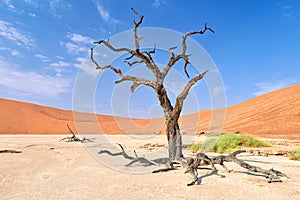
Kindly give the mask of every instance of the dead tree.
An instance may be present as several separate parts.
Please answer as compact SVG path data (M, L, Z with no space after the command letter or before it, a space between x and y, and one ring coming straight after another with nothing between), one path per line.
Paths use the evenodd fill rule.
M191 79L187 69L189 63L189 55L186 54L187 50L187 40L190 36L198 34L202 35L208 31L215 33L209 26L208 28L206 22L203 30L188 32L183 35L181 45L181 52L175 56L173 50L178 47L170 47L168 52L170 56L168 61L164 68L161 71L151 55L156 53L155 45L152 50L144 51L140 48L140 43L141 37L138 36L138 29L142 23L144 17L132 8L133 13L137 15L139 20L134 22L133 35L134 39L135 49L131 49L124 47L114 47L109 41L101 40L93 43L96 44L103 45L114 52L121 52L131 55L123 60L131 67L143 63L147 69L148 69L155 75L153 80L123 74L121 69L110 64L108 65L100 66L94 58L94 49L91 47L90 54L90 58L98 70L110 70L120 77L115 83L118 84L127 81L133 82L130 91L134 92L139 86L143 85L153 89L164 113L169 156L167 159L162 158L160 159L150 160L137 156L136 152L134 157L128 155L120 144L119 145L122 151L118 153L113 153L107 150L101 150L98 154L108 154L111 156L122 156L131 161L125 166L130 166L135 163L141 163L145 166L153 165L168 164L168 167L153 171L158 172L172 170L174 163L178 163L182 166L187 168L186 173L191 173L193 176L193 182L187 185L193 185L198 181L197 170L202 161L209 163L212 167L212 174L216 174L217 170L214 164L219 164L229 172L231 171L224 165L224 162L234 162L243 167L255 173L261 173L265 175L269 178L269 182L278 181L280 176L287 176L282 173L273 169L269 170L265 170L259 167L253 166L237 158L235 156L243 151L238 151L226 156L222 155L214 158L210 158L203 153L198 154L196 158L184 158L182 151L182 140L178 121L183 107L183 104L191 88L199 81L203 78L208 71L207 70ZM164 83L165 78L174 65L180 61L184 61L183 69L187 77L190 78L184 88L176 98L174 106L172 105Z
M90 139L83 137L82 139L78 138L69 126L67 123L67 127L69 131L72 135L71 137L66 137L61 139L59 142L63 141L70 142L79 142L84 143L89 142L93 142L94 138Z
M181 162L183 158L182 149L182 140L178 121L181 113L184 101L193 85L202 79L207 72L207 70L200 74L190 79L182 91L176 98L175 104L172 105L168 94L164 84L164 81L168 73L175 64L182 60L185 62L183 68L187 77L190 78L187 68L190 63L189 60L189 55L186 54L187 48L186 42L189 36L200 34L204 34L206 31L215 32L205 24L204 29L199 31L188 32L183 36L181 46L181 53L177 55L173 54L173 50L178 47L171 47L169 50L170 57L166 65L163 70L160 70L151 55L156 53L156 49L148 51L143 51L140 48L140 38L138 35L138 29L142 23L144 17L132 8L130 9L138 16L139 20L134 22L134 27L133 32L135 45L135 49L131 49L124 47L113 47L109 41L101 40L93 43L100 45L104 45L109 49L115 52L122 52L131 54L125 61L131 67L139 63L144 63L146 68L147 68L154 74L154 79L150 80L133 76L126 75L118 68L111 65L100 66L93 56L93 48L91 48L90 55L91 60L99 70L104 70L108 69L113 71L120 79L115 82L117 84L126 81L130 81L133 83L130 89L133 93L136 88L142 85L150 87L154 90L159 101L165 117L166 130L169 152L169 158L171 162L176 161ZM130 62L130 60L135 58L136 60Z

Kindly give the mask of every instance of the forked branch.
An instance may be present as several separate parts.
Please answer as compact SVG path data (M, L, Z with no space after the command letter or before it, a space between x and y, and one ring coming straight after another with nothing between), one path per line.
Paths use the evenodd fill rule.
M141 85L145 85L154 88L154 84L153 81L148 80L143 78L139 78L134 76L123 75L122 71L119 69L112 66L113 65L100 66L94 58L94 52L92 47L90 50L90 57L91 61L95 64L96 68L97 69L106 70L104 69L109 69L113 71L114 73L118 75L120 79L115 82L116 84L120 83L124 81L132 81L133 83L133 85L131 87L131 92L134 92L137 87ZM127 60L130 59L129 57Z
M195 31L187 32L183 37L181 47L182 45L182 52L176 56L175 57L174 53L171 51L176 48L173 47L169 49L169 52L171 56L167 65L162 73L163 77L165 77L170 69L180 60L183 59L185 62L184 67L184 71L188 78L190 78L189 74L187 71L187 67L189 63L190 65L189 59L189 55L186 54L187 49L187 45L186 43L189 36L197 34L203 34L207 31L214 33L214 30L210 29L212 28L207 27L207 23L205 23L205 25L204 29L199 31Z

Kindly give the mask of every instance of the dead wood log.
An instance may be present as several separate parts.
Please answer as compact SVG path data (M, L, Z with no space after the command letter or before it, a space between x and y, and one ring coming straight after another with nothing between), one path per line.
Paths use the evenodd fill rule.
M12 150L6 149L4 150L0 150L0 153L22 153L22 151L18 150Z

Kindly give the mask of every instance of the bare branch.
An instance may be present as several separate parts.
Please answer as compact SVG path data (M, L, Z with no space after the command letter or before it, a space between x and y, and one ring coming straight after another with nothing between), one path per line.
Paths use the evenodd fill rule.
M188 75L187 68L188 64L190 64L188 57L189 56L184 56L184 58L183 58L185 61L184 67L184 71L188 78L190 78L189 73Z
M134 65L139 63L143 63L145 61L141 60L138 60L131 62L125 60L124 62L128 64L130 67Z
M182 101L185 99L189 92L189 91L193 85L203 78L204 76L208 71L207 69L206 71L205 71L201 74L200 74L189 81L185 87L184 88L182 92L178 95L177 99L180 99Z
M178 55L175 57L174 53L171 51L177 47L172 47L169 49L169 53L171 56L167 65L162 73L162 77L165 78L165 77L169 71L180 59L184 59L185 62L184 67L184 71L188 78L190 78L190 77L187 71L187 67L190 62L189 63L188 55L186 55L187 46L186 45L186 41L189 36L196 34L203 34L208 30L214 33L214 32L211 28L207 27L207 23L205 23L205 26L203 30L198 31L188 32L183 36L182 45L182 52Z
M93 54L93 48L91 48L90 54L90 58L95 65L96 65L96 69L100 69L102 70L106 69L110 69L116 73L120 78L120 80L118 80L115 82L116 84L120 83L124 81L132 81L133 83L132 87L131 88L131 92L135 92L134 91L138 86L143 85L149 86L153 88L154 88L154 84L152 81L145 79L132 76L123 75L121 71L121 70L116 68L111 65L101 66L95 61ZM139 62L141 63L144 61L142 60L135 62L129 64L135 64Z
M134 29L134 35L135 43L136 51L138 52L140 47L139 46L139 39L137 35L137 29L141 24L143 20L144 16L141 15L136 11L132 8L131 9L135 15L136 14L139 18L139 21L137 22L134 21L134 26L135 24Z
M172 50L176 49L178 47L176 46L169 48L169 50L168 51L172 59L172 56L174 59L175 56Z
M127 48L116 48L112 46L109 42L110 41L101 40L100 41L94 42L92 43L95 44L102 44L102 43L107 47L112 50L116 52L123 52L125 51L130 53L133 54L133 51Z
M179 117L183 106L183 102L188 94L190 90L193 85L204 77L204 76L208 71L207 69L206 71L201 74L200 74L189 81L186 85L181 93L177 96L176 101L173 112L172 113L172 118L176 119L176 121Z
M125 62L127 60L129 60L134 57L134 54L131 54L129 57L125 58Z
M207 23L205 23L205 26L203 30L198 31L194 31L188 32L183 36L182 45L182 54L185 54L186 52L187 47L186 45L186 41L189 36L196 34L203 34L208 30L212 32L213 33L215 32L210 28L207 27Z
M102 69L100 70L108 69L108 68L115 72L115 73L121 77L122 75L122 73L120 69L115 68L111 65L101 66L94 60L93 52L93 48L91 48L90 51L90 58L92 62L96 65L96 69Z
M153 82L154 81L152 81L145 79L132 76L123 75L120 80L115 81L116 84L120 83L124 81L132 81L133 83L133 84L130 89L132 93L133 92L134 92L137 87L141 85L144 85L154 88L155 86Z

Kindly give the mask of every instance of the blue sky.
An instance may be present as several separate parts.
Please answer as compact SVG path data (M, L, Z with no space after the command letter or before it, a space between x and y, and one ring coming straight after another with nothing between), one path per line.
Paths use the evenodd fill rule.
M264 93L292 85L299 84L300 66L300 1L220 0L213 1L207 0L193 0L189 1L177 0L130 0L126 1L122 0L67 1L59 0L40 1L36 0L1 0L0 8L0 97L28 102L65 109L72 109L72 98L74 81L79 70L89 53L89 48L94 47L92 42L107 38L133 27L132 20L137 18L129 9L133 7L145 16L142 27L161 27L171 29L182 33L202 29L205 22L215 30L215 34L209 33L202 36L193 36L194 40L201 44L211 57L220 71L226 90L226 105L231 106ZM143 88L133 95L130 105L130 112L133 117L148 117L149 113L160 109L154 96L144 99L149 89ZM113 82L117 77L107 72L107 82L98 84L104 84L105 92L96 91L96 112L106 114L112 114L112 109L110 105L111 92L114 87ZM203 83L199 83L194 89L200 105L196 110L210 108L210 99ZM106 96L102 102L97 101L98 96ZM188 108L186 113L192 112Z

